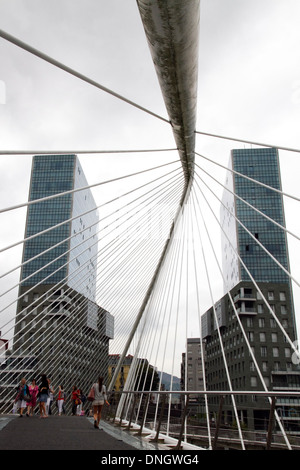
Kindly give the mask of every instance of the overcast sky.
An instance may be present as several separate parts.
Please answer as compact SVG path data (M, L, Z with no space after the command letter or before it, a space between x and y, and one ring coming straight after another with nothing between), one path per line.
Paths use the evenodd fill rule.
M299 57L300 29L300 0L201 0L197 130L217 134L300 149L300 64ZM175 147L172 131L169 125L132 107L46 63L0 38L0 150L42 150L151 149ZM135 0L0 0L0 25L3 30L131 100L166 118L166 111ZM178 158L177 151L163 154L90 155L79 157L90 184ZM27 201L32 156L0 157L1 182L0 191L0 208ZM195 150L227 166L231 148L239 148L245 145L197 135ZM280 156L283 190L299 198L299 153L281 151ZM18 240L24 236L25 211L16 214L2 215L0 238L1 246L5 246L8 240ZM294 233L300 234L298 203L286 200L287 227ZM293 276L300 280L300 259L297 242L290 240L291 265ZM299 293L295 290L296 308L300 314ZM223 184L225 180L224 172L214 170ZM6 267L8 260L4 255L1 262ZM21 252L17 250L16 259L20 260Z

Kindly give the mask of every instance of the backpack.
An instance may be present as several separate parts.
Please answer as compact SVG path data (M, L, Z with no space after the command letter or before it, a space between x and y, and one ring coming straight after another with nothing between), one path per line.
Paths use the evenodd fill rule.
M31 397L28 385L26 384L23 389L21 393L21 397L27 402L30 402L31 401Z

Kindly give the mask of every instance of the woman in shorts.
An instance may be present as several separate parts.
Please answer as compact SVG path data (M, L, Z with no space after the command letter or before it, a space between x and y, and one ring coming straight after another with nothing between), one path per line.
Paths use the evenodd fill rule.
M49 384L46 375L42 375L41 382L41 384L39 388L39 406L41 418L45 418L47 417L46 408L47 401L49 397Z
M103 383L103 377L99 377L97 382L93 384L94 392L94 399L92 403L93 408L94 422L94 427L99 430L99 425L101 417L102 408L105 402L108 405L106 389L105 385Z

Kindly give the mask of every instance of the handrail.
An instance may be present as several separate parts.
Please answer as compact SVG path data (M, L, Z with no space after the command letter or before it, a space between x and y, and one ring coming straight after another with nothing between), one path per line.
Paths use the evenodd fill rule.
M221 423L221 414L224 407L223 405L226 395L254 395L271 397L272 399L269 405L269 415L266 429L262 430L243 428L243 438L247 445L254 448L261 447L267 450L286 447L286 437L279 427L276 431L274 418L276 398L285 395L293 395L300 396L300 392L286 391L282 392L266 391L234 391L230 390L220 391L176 391L161 390L141 391L130 391L126 390L110 393L111 406L105 410L111 415L113 407L118 408L123 396L126 396L122 409L121 417L114 416L113 422L118 426L122 426L128 432L134 432L138 436L159 445L162 440L165 446L170 440L174 443L170 446L175 450L182 449L192 446L196 448L213 450L225 446L236 448L239 444L239 437L234 434L238 431L234 426L234 422L225 425ZM219 395L220 403L215 422L214 433L213 444L210 448L209 439L210 430L201 423L201 419L194 418L189 417L189 411L193 405L188 399L193 394L213 396ZM176 421L167 426L166 433L162 428L164 423L171 418L164 413L165 403L168 396L179 395L187 397L181 408L177 410L177 417L173 416ZM151 415L149 406L151 395L157 395L162 396L162 400L157 402L161 407L158 421ZM300 436L292 432L289 436L291 440L289 444L289 449L300 449ZM125 412L124 403L132 403ZM138 406L138 397L141 401L142 406ZM110 416L103 418L111 421ZM185 426L188 426L188 431L184 431ZM131 416L126 420L127 414ZM151 405L157 405L153 401ZM134 423L134 415L136 420Z

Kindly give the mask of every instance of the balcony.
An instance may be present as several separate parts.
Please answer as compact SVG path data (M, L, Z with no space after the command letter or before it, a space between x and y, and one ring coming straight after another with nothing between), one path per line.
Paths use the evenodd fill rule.
M67 295L63 293L51 293L53 294L49 295L47 300L50 302L61 301L63 301L67 303L71 303L72 301L72 299Z
M256 299L254 295L250 293L240 292L238 294L234 296L234 302L242 301L246 301L246 300L254 302Z
M50 308L48 312L47 310L47 315L50 316L68 316L72 313L70 311L63 307L61 307L57 306L57 307Z
M249 307L241 306L236 309L238 314L240 315L255 316L257 315L257 310L253 307Z

